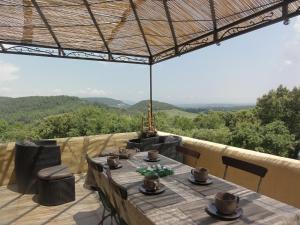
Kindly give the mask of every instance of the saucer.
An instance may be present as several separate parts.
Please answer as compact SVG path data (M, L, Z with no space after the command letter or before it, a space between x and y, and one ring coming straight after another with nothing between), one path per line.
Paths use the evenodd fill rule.
M123 167L123 166L120 162L117 166L111 167L113 166L108 166L107 162L105 165L105 167L108 167L112 170L118 169Z
M139 191L144 194L147 195L157 195L163 193L166 189L166 187L164 185L160 184L160 189L159 189L155 191L149 191L146 189L145 188L143 184L139 186Z
M156 162L160 161L160 157L159 157L155 159L149 159L148 156L145 156L144 159L144 161L149 162Z
M205 209L206 212L210 215L214 217L218 218L222 220L234 220L240 218L242 216L243 212L242 208L238 207L234 213L232 214L226 215L228 214L223 214L219 212L218 211L214 203L209 203L209 204Z
M119 159L129 159L130 158L130 154L119 154Z
M213 183L212 179L209 178L205 181L199 181L195 180L195 178L191 175L189 175L188 180L192 183L198 185L208 185Z

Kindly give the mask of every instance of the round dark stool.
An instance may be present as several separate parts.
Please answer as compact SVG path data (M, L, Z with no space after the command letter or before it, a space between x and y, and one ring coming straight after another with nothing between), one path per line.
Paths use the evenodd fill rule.
M76 200L75 199L75 178L73 174L66 166L62 165L57 165L59 166L55 166L43 169L38 172L38 200L39 204L47 206L53 206L62 204Z

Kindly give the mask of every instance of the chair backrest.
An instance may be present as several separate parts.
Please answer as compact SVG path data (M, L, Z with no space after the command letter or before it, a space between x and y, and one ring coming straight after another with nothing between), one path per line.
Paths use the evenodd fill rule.
M103 172L104 169L102 168L104 168L102 164L93 160L87 153L86 155L86 159L88 164L90 168L96 170L100 172Z
M184 155L187 155L192 157L196 159L199 159L200 157L200 153L196 151L190 149L179 145L179 146L176 147L176 152L181 153Z
M54 145L57 145L57 141L53 139L38 139L40 140L36 140L32 141L37 145L42 146Z
M251 163L237 159L230 157L226 156L222 156L222 160L224 165L225 165L225 169L223 177L225 180L226 178L228 166L230 166L247 172L251 173L260 177L260 179L257 188L257 193L259 190L262 179L266 174L268 170L264 167Z

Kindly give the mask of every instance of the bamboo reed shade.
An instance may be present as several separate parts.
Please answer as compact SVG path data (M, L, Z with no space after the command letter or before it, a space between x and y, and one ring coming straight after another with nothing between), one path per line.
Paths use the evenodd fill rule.
M300 0L0 0L0 42L4 53L6 44L55 49L59 51L59 56L66 57L74 52L101 53L101 59L111 61L121 57L131 57L132 63L138 58L146 59L143 63L150 64L155 63L213 44L217 44L232 37L281 21L287 22L289 18L300 15Z

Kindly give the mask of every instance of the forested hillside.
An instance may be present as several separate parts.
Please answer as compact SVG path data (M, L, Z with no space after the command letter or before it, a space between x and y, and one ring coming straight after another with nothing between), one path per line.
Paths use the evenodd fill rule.
M149 101L147 100L143 100L129 107L128 110L132 111L141 112L147 112L148 108ZM157 101L153 101L153 111L165 110L178 109L180 108L173 105L166 103Z
M295 88L291 90L281 86L274 90L272 90L258 99L255 107L249 109L230 111L214 111L202 112L189 117L187 114L175 115L171 115L168 111L174 111L173 106L168 104L157 104L161 110L164 106L168 109L155 111L155 117L158 130L191 137L225 144L292 158L296 158L300 148L300 87ZM29 99L20 98L20 105L6 105L2 106L2 102L9 102L11 99L4 98L0 98L1 106L1 112L6 118L1 117L0 122L0 141L6 141L27 138L52 138L78 136L108 133L138 131L141 126L141 118L146 114L137 111L130 112L118 109L89 104L77 98L62 96L57 99L51 97L45 102L38 98L31 97L35 106L28 106L32 101L21 101ZM147 102L143 101L138 108L143 106L145 112L147 108ZM58 114L60 110L67 113Z
M87 98L82 98L82 99L91 103L94 103L104 105L111 107L121 108L125 108L129 107L129 105L120 100L104 97L89 97Z
M43 118L47 116L76 110L79 108L88 104L87 102L76 97L64 96L33 96L29 97L11 98L4 97L0 97L0 118L10 123L20 122L21 123L29 123L35 120Z

